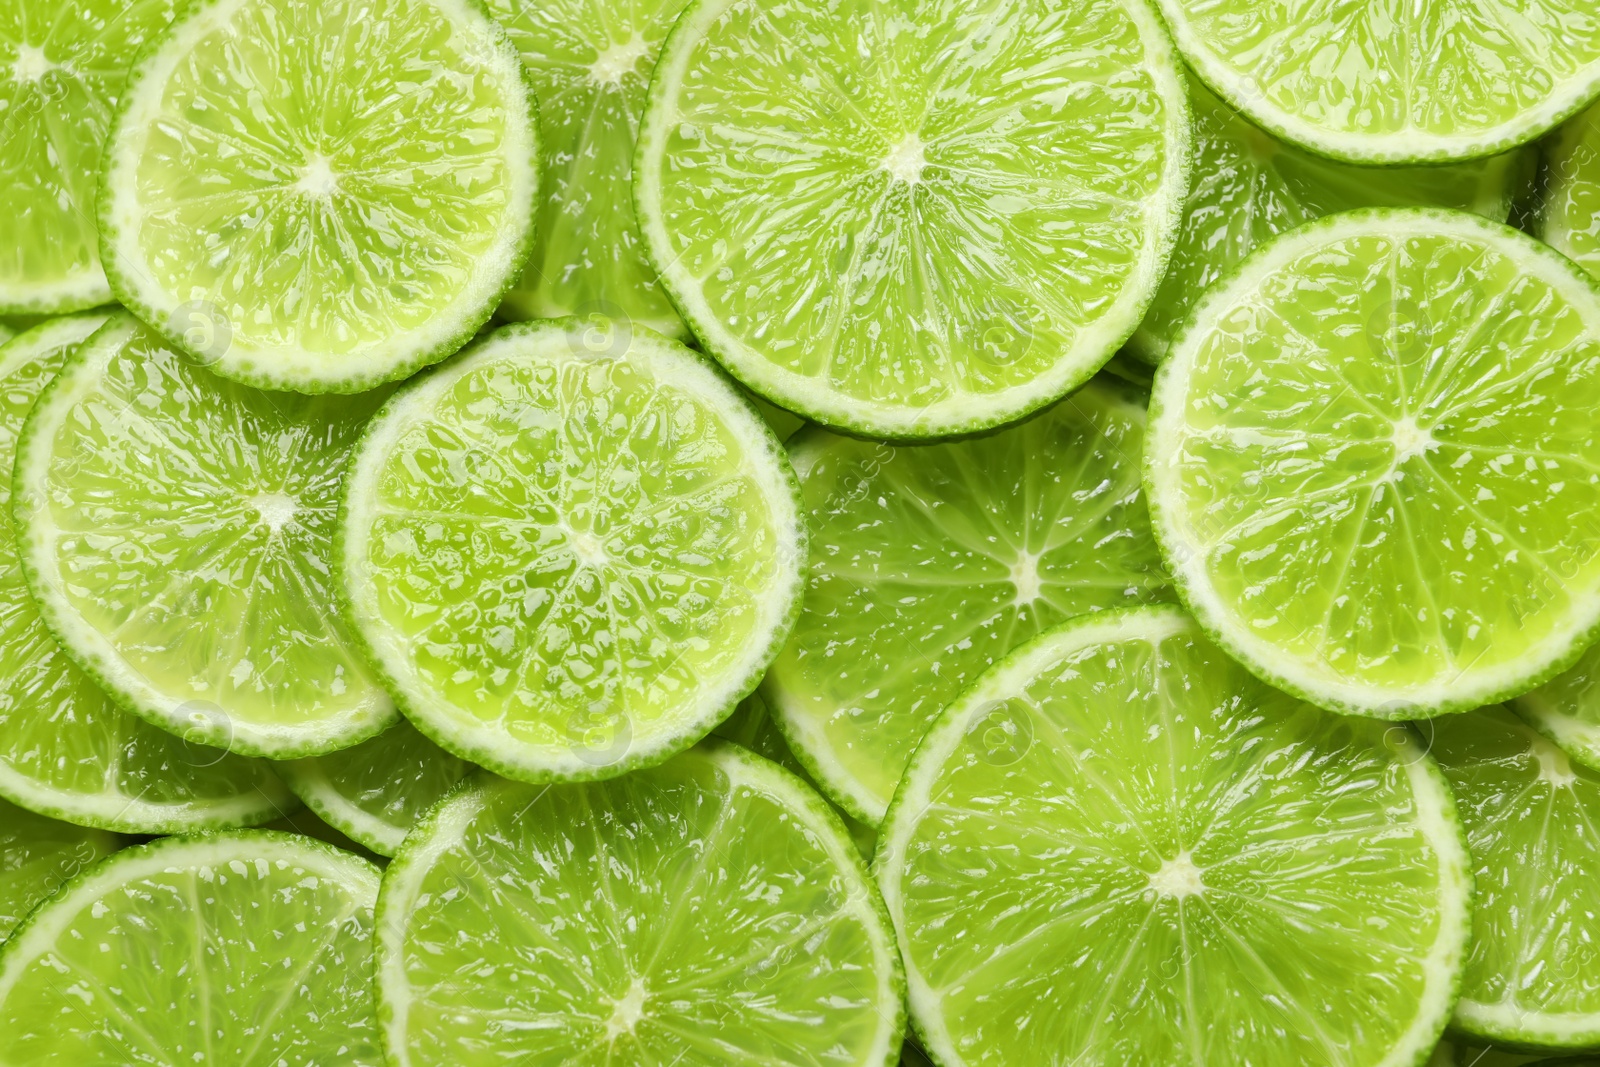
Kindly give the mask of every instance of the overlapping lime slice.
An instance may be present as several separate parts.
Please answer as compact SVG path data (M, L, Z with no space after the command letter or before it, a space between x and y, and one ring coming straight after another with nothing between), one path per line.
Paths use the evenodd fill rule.
M173 343L229 378L270 389L354 393L407 375L458 350L491 315L530 252L538 167L537 113L514 47L474 0L204 0L190 5L133 72L105 147L98 216L107 271L117 299Z
M1539 229L1544 240L1583 266L1593 275L1600 277L1600 104L1570 120L1552 140L1546 156L1546 189Z
M386 873L379 904L376 981L386 1049L394 1067L482 1067L507 1062L633 1065L802 1064L820 1067L887 1067L899 1056L904 1024L904 977L881 901L836 815L797 778L736 746L714 743L628 776L597 783L536 787L489 778L443 801L412 834Z
M875 866L907 962L912 1020L941 1067L1014 1067L1021 1064L1414 1065L1426 1062L1454 1005L1468 938L1473 877L1449 787L1407 728L1327 713L1263 685L1216 648L1177 608L1151 607L1081 617L1014 651L948 708L920 746L886 820Z
M14 508L28 581L47 624L70 657L130 712L189 740L244 754L286 758L328 752L374 736L397 716L345 634L330 580L331 540L343 464L379 394L350 399L264 393L223 380L181 359L130 315L119 314L73 354L34 410L19 440Z
M324 1064L380 1067L370 979L372 915L380 873L371 863L305 837L256 831L161 840L122 851L73 880L29 917L0 952L0 1062L48 1067L80 1067L87 1064L196 1064L253 1067Z
M51 895L68 879L117 849L122 844L117 835L102 830L82 827L43 817L0 800L0 943L4 942L13 930L34 907Z
M1221 97L1276 135L1317 152L1356 163L1419 163L1480 158L1529 142L1600 96L1600 16L1587 0L1441 0L1404 4L1341 0L1157 0L1185 59Z
M1571 262L1515 231L1464 213L1395 209L1337 214L1274 240L1208 293L1159 372L1152 398L1147 483L1155 529L1183 597L1210 633L1261 678L1325 707L1397 719L1470 708L1523 693L1568 666L1594 637L1600 618L1600 440L1592 431L1592 413L1600 407L1600 289Z
M1543 685L1513 701L1514 710L1526 721L1565 751L1571 758L1592 769L1600 772L1600 644L1587 649L1572 667Z
M1145 413L1108 387L1096 382L1024 425L985 437L933 445L893 447L809 429L790 443L811 531L811 571L801 618L764 682L764 693L797 754L837 804L871 825L880 822L913 751L932 719L988 666L1043 630L1082 612L1138 604L1171 596L1149 525L1140 483Z
M706 349L750 387L806 418L870 437L942 437L1001 425L1043 407L1089 379L1138 325L1165 266L1186 195L1189 136L1186 91L1166 34L1146 0L1093 0L1064 12L1037 0L1006 0L978 7L958 0L905 0L845 8L818 2L774 5L754 0L698 0L685 11L658 62L639 142L634 191L646 247L674 301Z

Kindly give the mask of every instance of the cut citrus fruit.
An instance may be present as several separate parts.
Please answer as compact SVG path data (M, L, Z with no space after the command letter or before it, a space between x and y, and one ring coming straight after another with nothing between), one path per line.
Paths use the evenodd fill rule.
M1426 163L1481 158L1529 142L1600 95L1600 13L1585 0L1431 0L1416 4L1374 3L1357 0L1157 0L1185 59L1211 88L1263 128L1315 152L1362 164Z
M279 774L305 805L332 826L379 855L392 856L420 817L472 770L468 764L436 747L403 719L381 734L352 748L313 758L287 762L278 767Z
M1433 752L1455 792L1476 868L1478 895L1463 988L1454 1023L1457 1030L1489 1041L1533 1048L1589 1048L1600 1042L1600 885L1600 841L1593 828L1600 823L1600 774L1569 761L1560 749L1503 708L1488 708L1423 724Z
M1546 191L1538 229L1545 241L1580 264L1592 275L1600 278L1600 104L1569 121L1553 139L1546 157Z
M659 283L643 249L632 204L631 187L635 138L656 56L686 0L594 4L585 0L486 0L490 13L506 28L528 70L540 103L540 127L545 159L534 251L519 282L507 295L501 314L523 319L599 315L683 338L688 332Z
M988 666L1044 629L1084 612L1170 598L1168 582L1151 533L1140 484L1145 412L1103 385L1092 384L1033 420L990 436L933 445L892 447L808 429L790 444L811 533L811 569L800 621L767 676L763 691L797 755L839 806L874 826L881 820L908 760L931 720Z
M33 411L18 443L15 512L28 582L46 622L69 656L126 709L189 740L243 754L285 758L324 753L374 736L397 715L345 635L328 574L338 491L344 462L379 394L343 399L264 393L217 378L172 353L157 336L123 312L74 353Z
M370 981L372 915L380 872L366 861L302 836L255 831L168 839L124 850L75 878L30 916L0 952L0 1062L55 1067L90 1064L225 1064L236 1067L330 1064L377 1067L380 1063Z
M584 321L565 320L505 327L452 363L399 392L368 429L346 479L340 556L352 620L408 719L442 748L510 777L536 781L606 778L665 759L707 734L756 685L797 614L806 539L792 471L770 429L707 360L651 331L633 331L616 351L593 352Z
M1455 1001L1469 930L1473 876L1448 786L1406 727L1330 714L1260 684L1218 649L1175 607L1149 607L1080 617L1011 653L949 707L919 747L886 820L875 866L906 959L912 1016L924 1045L944 1067L1064 1063L1414 1067L1434 1049Z
M116 298L177 346L226 377L268 389L354 393L405 376L458 350L492 314L530 252L538 167L537 112L514 47L473 0L202 0L190 6L132 73L105 147L98 212L104 258Z
M603 782L539 787L488 779L441 802L411 836L385 874L378 912L376 985L385 1047L395 1067L453 1067L507 1062L634 1065L787 1064L886 1067L899 1055L904 1025L903 973L881 901L835 814L795 777L734 745L714 743L642 772Z
M1600 771L1600 644L1586 650L1571 668L1513 702L1514 709L1522 718L1566 752L1571 758L1596 771Z
M1391 208L1330 216L1273 240L1205 296L1158 373L1152 399L1146 482L1156 533L1182 596L1214 638L1267 682L1328 708L1398 720L1463 710L1523 693L1565 668L1593 638L1600 619L1600 441L1592 432L1593 412L1600 408L1600 290L1574 264L1524 235L1465 213Z
M1183 227L1165 278L1149 311L1129 347L1148 363L1163 359L1173 336L1205 290L1271 237L1323 216L1352 208L1390 206L1439 206L1467 210L1504 223L1516 195L1531 184L1537 156L1531 147L1458 165L1375 169L1332 161L1285 144L1254 126L1197 82L1190 83L1195 120L1195 178L1186 206Z
M864 435L891 438L946 436L1006 424L1048 404L1085 382L1135 329L1159 282L1182 215L1190 139L1186 88L1165 31L1146 0L1091 0L1067 16L1037 0L1006 0L977 9L959 0L893 3L850 11L817 1L775 6L751 0L697 0L682 15L657 64L635 163L635 197L645 243L664 285L704 346L748 386L803 417Z
M101 830L81 827L40 816L0 800L0 943L4 942L24 917L74 875L117 849L121 843L117 835Z
M179 0L7 0L0 12L0 216L5 219L4 237L0 239L0 314L57 313L96 307L112 300L101 262L95 215L96 177L111 115L137 52L168 25Z

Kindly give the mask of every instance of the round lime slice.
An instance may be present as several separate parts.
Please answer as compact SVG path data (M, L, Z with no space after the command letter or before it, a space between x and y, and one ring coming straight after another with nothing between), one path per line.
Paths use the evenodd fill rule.
M0 13L0 216L5 219L4 237L0 237L0 314L51 314L95 307L112 299L101 261L95 216L96 179L112 110L122 92L129 67L138 51L169 24L178 0L9 0Z
M1593 828L1600 823L1600 774L1570 761L1559 748L1503 708L1488 708L1423 724L1432 751L1455 791L1476 868L1477 897L1471 946L1454 1026L1464 1033L1493 1042L1533 1048L1592 1048L1600 1042L1600 918L1600 841Z
M1570 120L1552 140L1546 155L1546 192L1539 223L1539 231L1545 241L1580 264L1592 275L1600 278L1600 104Z
M1334 215L1275 239L1207 293L1158 373L1152 398L1146 481L1157 536L1185 601L1215 639L1266 681L1324 707L1396 720L1467 709L1525 692L1565 668L1594 637L1600 614L1600 439L1591 430L1600 395L1600 289L1569 261L1524 235L1465 213L1396 208Z
M380 1066L370 980L372 915L379 882L377 867L346 852L294 835L256 831L161 840L125 850L78 876L32 914L0 952L0 1062L56 1067L89 1064L198 1064L249 1067L324 1064Z
M346 477L341 556L351 618L409 720L443 749L512 778L537 781L603 778L666 759L707 734L756 685L797 614L806 539L792 471L772 433L720 373L690 350L648 331L630 332L616 348L594 352L584 321L507 326L454 362L399 392L369 428Z
M912 1015L925 1046L943 1067L1058 1063L1177 1064L1417 1065L1433 1050L1455 1002L1469 931L1473 878L1454 804L1438 769L1405 727L1329 714L1263 685L1232 661L1175 607L1152 607L1081 617L1012 652L948 708L920 745L888 815L874 866L906 957Z
M657 65L636 159L635 198L647 249L674 301L706 349L750 387L807 419L869 436L906 439L945 436L1002 425L1045 406L1085 382L1135 329L1161 278L1183 209L1190 138L1186 88L1165 31L1146 0L1106 0L1077 8L1069 19L1052 5L1010 0L976 9L960 0L896 1L867 13L817 3L774 5L752 0L698 0L684 12Z
M656 55L687 0L650 0L620 4L596 4L581 0L486 0L490 13L506 28L528 70L540 103L540 130L545 159L534 250L520 281L506 296L501 315L518 318L590 316L637 324L671 336L687 337L687 330L663 291L646 256L634 214L631 192L635 140Z
M383 733L356 746L327 755L279 764L278 773L305 805L332 826L380 856L393 856L416 821L471 771L469 764L439 749L403 719Z
M1252 0L1157 0L1185 59L1212 89L1263 128L1312 151L1359 164L1433 163L1487 156L1529 142L1600 95L1600 25L1586 0L1434 0L1413 4L1274 0L1265 6Z
M837 1067L888 1067L899 1054L904 1024L904 977L881 901L837 817L795 777L734 745L711 745L635 774L599 783L541 787L487 779L436 806L386 871L378 911L376 984L386 1050L394 1067L512 1062L633 1065L782 1063Z
M25 916L75 874L115 851L123 843L116 835L102 830L82 827L43 817L0 800L0 945L4 942Z
M1148 314L1130 342L1130 349L1150 363L1163 359L1176 331L1209 286L1231 271L1256 247L1278 234L1325 215L1361 207L1441 206L1471 211L1502 222L1507 220L1515 196L1531 183L1537 159L1531 148L1451 166L1370 168L1341 163L1297 149L1260 130L1193 79L1190 84L1195 120L1195 180L1186 205L1183 227L1167 273Z
M995 660L1049 627L1081 613L1171 598L1140 487L1144 410L1099 383L1089 385L1037 418L990 436L932 445L894 447L808 429L790 444L811 532L811 570L801 617L762 688L796 753L837 804L873 826L880 822L914 749L937 714Z
M474 0L198 0L134 69L105 147L98 210L103 253L116 298L173 343L226 377L266 389L355 393L407 375L460 349L489 318L529 254L538 170L537 112L514 47Z
M353 648L336 611L329 569L338 489L345 460L380 395L347 399L264 393L217 378L172 353L158 336L121 313L75 352L34 410L17 445L16 517L27 579L47 625L70 657L126 709L189 740L248 755L287 758L321 753L363 741L394 721L396 712Z

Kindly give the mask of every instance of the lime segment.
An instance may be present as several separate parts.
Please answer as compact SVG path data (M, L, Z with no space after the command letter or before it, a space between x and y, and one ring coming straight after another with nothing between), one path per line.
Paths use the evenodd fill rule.
M40 816L0 800L0 943L4 942L25 916L75 874L116 850L122 843L116 835L101 830L76 826Z
M1600 277L1600 104L1569 121L1553 140L1546 158L1548 188L1545 197L1540 227L1541 236L1555 248L1576 261L1596 277Z

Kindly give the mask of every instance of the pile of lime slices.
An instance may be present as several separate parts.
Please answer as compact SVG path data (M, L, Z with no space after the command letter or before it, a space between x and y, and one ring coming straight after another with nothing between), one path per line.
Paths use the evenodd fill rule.
M1600 1063L1600 13L1589 0L990 0L791 0L5 0L0 30L0 1066L199 1065L206 1067L1497 1067Z

